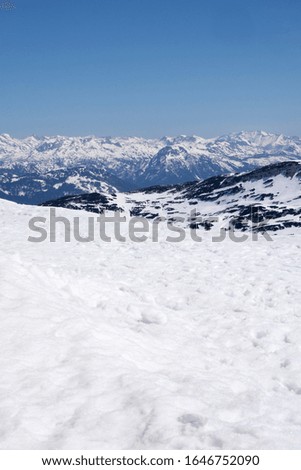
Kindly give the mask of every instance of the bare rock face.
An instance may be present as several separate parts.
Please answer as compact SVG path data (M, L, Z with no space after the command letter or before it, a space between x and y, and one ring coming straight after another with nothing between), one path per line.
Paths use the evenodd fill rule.
M280 163L263 167L246 173L212 177L206 180L166 186L154 186L138 191L123 193L111 192L94 193L65 197L47 202L42 205L90 211L98 213L118 210L134 216L144 217L151 219L162 217L173 223L178 223L187 227L211 229L216 223L227 229L252 230L256 231L277 230L289 227L301 227L301 162L294 161Z

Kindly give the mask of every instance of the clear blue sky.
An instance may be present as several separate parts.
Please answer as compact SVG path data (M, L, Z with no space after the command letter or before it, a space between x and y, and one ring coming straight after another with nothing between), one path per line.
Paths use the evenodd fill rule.
M55 134L78 135L138 135L147 137L193 133L209 137L234 131L261 129L301 136L301 0L13 0L16 8L9 11L1 7L5 0L0 1L0 130L15 136Z

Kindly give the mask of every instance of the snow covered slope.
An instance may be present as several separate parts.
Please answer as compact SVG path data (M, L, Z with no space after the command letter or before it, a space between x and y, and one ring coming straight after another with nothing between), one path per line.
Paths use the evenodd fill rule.
M259 166L301 158L301 139L297 137L288 137L260 131L256 132L243 132L212 139L206 139L196 136L165 137L161 139L147 139L131 137L125 138L67 137L60 136L39 138L34 136L19 140L5 134L0 136L0 196L16 202L37 203L56 197L102 190L103 184L123 191L159 184L174 184L203 179L224 173L248 171Z
M275 164L245 173L228 176L217 176L204 181L187 183L173 186L155 186L136 192L121 194L116 192L112 194L105 193L70 196L47 202L43 205L85 210L101 213L105 210L119 210L123 212L152 219L156 217L163 217L172 222L180 223L186 227L190 225L209 228L217 223L220 227L259 230L276 230L288 227L301 227L301 162L296 161ZM179 222L179 217L184 219Z
M56 243L28 243L28 219L34 216L49 217L49 208L24 206L0 200L1 229L0 240L0 371L0 432L2 449L231 449L301 449L301 379L300 356L301 333L300 312L300 273L301 234L289 235L293 229L281 231L269 243L261 236L257 242L234 243L227 239L222 243L211 243L208 232L202 243L193 242L188 236L183 243L169 243L160 238L159 243L103 242L97 239L92 243L64 242L59 238ZM67 217L78 216L85 227L91 214L58 208L58 214Z

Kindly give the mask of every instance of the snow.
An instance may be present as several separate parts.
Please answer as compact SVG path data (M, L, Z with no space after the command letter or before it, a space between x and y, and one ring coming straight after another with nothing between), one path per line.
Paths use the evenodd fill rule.
M0 134L0 157L3 162L21 163L30 158L31 162L35 161L40 163L44 160L64 159L66 164L85 159L100 159L112 169L122 161L134 164L141 162L146 163L161 150L168 146L180 151L184 149L192 157L192 162L197 158L211 157L212 161L216 160L221 164L223 160L229 164L228 159L236 159L251 163L255 158L262 160L262 165L273 163L269 158L278 160L289 156L291 158L300 157L301 151L301 137L292 137L260 131L248 132L243 131L219 137L206 139L197 135L189 136L184 135L172 137L164 137L160 139L147 139L140 137L104 137L88 136L84 137L50 136L38 137L34 136L18 139L5 134Z
M249 171L255 168L275 163L299 160L301 153L301 138L291 137L259 131L254 132L243 132L210 139L205 139L201 137L184 135L159 139L146 139L139 137L72 137L62 136L28 137L24 139L17 139L5 134L0 135L0 184L12 201L32 204L46 201L54 198L53 189L56 187L56 197L66 196L65 185L69 185L68 194L77 194L79 190L95 192L99 190L99 183L105 183L111 187L111 193L114 188L127 191L148 186L176 184L196 180L203 180L216 175L236 172ZM38 186L31 187L32 179L43 180L47 189L41 194ZM24 189L24 183L27 188L25 197L16 197L19 188ZM60 187L55 186L61 183L66 183Z
M208 232L201 243L193 242L189 236L181 243L165 242L163 226L159 243L103 242L97 238L92 243L64 243L61 238L55 243L28 243L28 219L33 216L48 216L49 208L18 205L0 200L1 231L0 236L0 313L1 317L0 348L1 377L0 382L0 428L2 449L189 449L201 448L274 449L301 449L301 370L300 366L301 324L300 257L301 233L278 232L269 243L261 235L257 242L234 243L227 239L222 243L212 243ZM66 217L76 215L85 228L89 214L58 209L57 213Z
M245 213L244 209L252 207L255 215L256 209L266 210L265 223L266 227L277 225L282 228L282 221L289 221L295 224L300 224L300 194L301 190L300 169L300 162L292 163L294 168L292 172L293 176L285 176L285 169L281 168L283 173L274 174L275 167L267 167L260 177L255 178L254 173L247 173L240 175L250 179L235 180L225 177L222 186L214 189L206 189L204 194L195 195L202 185L206 186L206 182L196 183L166 189L161 191L149 190L129 193L124 195L124 200L120 197L117 202L118 206L131 213L135 212L145 216L151 213L169 219L180 216L184 219L182 223L187 227L191 222L190 218L194 212L205 220L209 217L219 218L214 224L228 229L234 219L242 219L241 213ZM179 220L177 225L182 225Z

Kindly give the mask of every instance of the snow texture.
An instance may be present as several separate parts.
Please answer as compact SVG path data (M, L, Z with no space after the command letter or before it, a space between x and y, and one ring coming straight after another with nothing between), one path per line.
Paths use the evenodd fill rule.
M257 242L234 243L227 239L222 243L212 243L207 232L202 243L193 242L188 236L183 243L169 243L160 238L160 243L104 242L96 239L93 243L63 242L28 243L27 223L31 216L48 216L50 208L23 206L0 200L1 231L0 244L0 303L1 325L0 433L2 449L190 449L194 448L281 449L301 449L301 374L300 361L301 345L300 274L301 232L285 230L273 236L273 242L268 242L261 236ZM60 215L76 214L84 225L89 214L58 209Z

